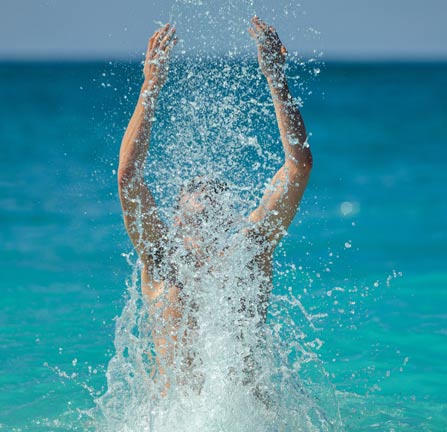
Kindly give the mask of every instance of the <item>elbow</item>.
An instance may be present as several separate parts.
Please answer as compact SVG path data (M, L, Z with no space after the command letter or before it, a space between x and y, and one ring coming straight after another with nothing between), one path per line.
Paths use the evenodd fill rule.
M119 167L118 170L118 183L119 187L123 186L129 180L130 176L129 170Z
M313 159L311 154L309 150L305 155L302 155L298 158L291 158L293 157L288 158L285 164L285 168L294 176L302 177L309 175L312 169L313 165Z
M143 168L136 166L132 165L128 166L124 166L120 165L118 169L118 191L121 198L128 198L133 195L138 191L140 186L144 183L144 175Z
M118 169L118 188L120 192L127 189L132 182L134 181L136 173L134 168L128 167L121 167L121 165Z
M298 161L298 164L301 166L302 170L310 172L313 166L313 158L309 148L307 148L305 154L299 159L302 159Z
M301 157L303 168L309 171L310 172L313 166L313 158L312 153L306 139L305 143L303 145L303 153Z
M308 170L310 172L313 166L313 157L310 151L309 149L307 160L304 163L304 164Z

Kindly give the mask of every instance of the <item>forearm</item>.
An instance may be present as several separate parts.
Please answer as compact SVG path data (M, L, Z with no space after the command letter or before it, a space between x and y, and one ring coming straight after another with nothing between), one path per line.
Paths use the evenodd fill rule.
M124 177L142 175L144 165L149 147L149 143L152 125L154 117L156 101L159 91L146 80L143 85L140 93L138 101L123 138L120 150L119 165L118 173L121 179Z
M144 180L144 166L149 146L149 141L154 114L157 92L151 93L151 87L145 82L142 87L138 101L122 141L120 152L120 158L118 172L118 189L126 228L133 244L143 262L153 269L153 259L148 248L159 243L160 238L164 230L164 226L158 216L155 201Z
M287 81L285 74L282 73L280 77L274 80L268 79L269 86L274 104L276 116L285 155L285 164L297 166L302 169L310 168L312 164L312 158L309 146L307 144L307 136L303 119L295 101L290 93Z

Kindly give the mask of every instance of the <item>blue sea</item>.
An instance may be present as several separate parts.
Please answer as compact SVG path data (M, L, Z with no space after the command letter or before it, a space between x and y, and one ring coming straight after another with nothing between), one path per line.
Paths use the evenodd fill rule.
M300 86L300 79L290 81L293 94L304 97L303 111L315 164L301 207L276 258L277 265L295 265L298 271L292 288L307 313L322 314L312 339L318 341L314 350L327 376L326 386L334 392L341 422L338 431L447 431L447 209L445 189L447 182L447 63L335 63L327 62L317 77ZM114 353L115 322L126 302L127 280L132 271L126 256L132 249L123 225L116 178L120 142L141 85L140 64L129 62L0 63L0 195L1 211L0 288L1 292L0 335L0 431L47 431L88 430L84 413L95 406L95 399L107 392L106 368ZM189 97L168 83L165 95L171 102ZM253 83L246 82L238 91L242 100ZM273 292L283 290L283 280L277 276ZM291 65L290 74L298 77L301 65ZM268 150L281 155L281 149L275 143ZM160 117L167 116L167 106L160 105Z

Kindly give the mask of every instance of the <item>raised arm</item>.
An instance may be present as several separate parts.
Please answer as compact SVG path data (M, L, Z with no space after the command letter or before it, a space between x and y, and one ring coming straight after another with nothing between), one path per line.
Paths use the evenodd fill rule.
M312 156L308 145L304 123L298 108L289 91L288 85L284 70L285 57L287 52L280 40L274 28L265 24L257 17L253 17L252 22L253 27L248 30L258 45L258 59L261 70L268 82L273 101L285 157L283 165L275 175L263 196L259 207L251 213L249 220L257 225L261 232L274 247L279 241L293 220L307 184L312 165Z
M144 179L144 166L149 147L150 135L158 96L167 78L170 51L176 42L174 30L168 24L153 34L149 42L144 68L144 80L136 107L127 128L121 144L118 173L118 189L126 228L132 242L146 268L150 271L154 264L153 259L161 245L165 230L165 226L158 216L155 201Z

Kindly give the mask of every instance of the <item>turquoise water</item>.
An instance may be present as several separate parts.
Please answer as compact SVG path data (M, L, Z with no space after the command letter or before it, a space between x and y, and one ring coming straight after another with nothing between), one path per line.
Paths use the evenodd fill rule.
M447 130L447 65L434 63L370 64L328 64L306 98L303 113L311 138L315 166L301 210L283 244L287 256L277 255L278 263L293 262L299 268L294 288L307 312L328 314L320 320L314 336L324 343L316 350L336 391L344 431L385 430L443 431L447 424L447 343L446 203L444 197ZM93 399L106 391L105 369L113 353L114 317L119 315L125 301L126 279L132 271L123 255L132 250L122 224L115 175L120 140L139 86L139 65L119 63L4 63L0 65L1 167L0 194L1 205L0 428L4 430L85 430L82 411L93 407ZM298 81L293 81L294 93L299 94ZM280 279L274 288L281 291Z

